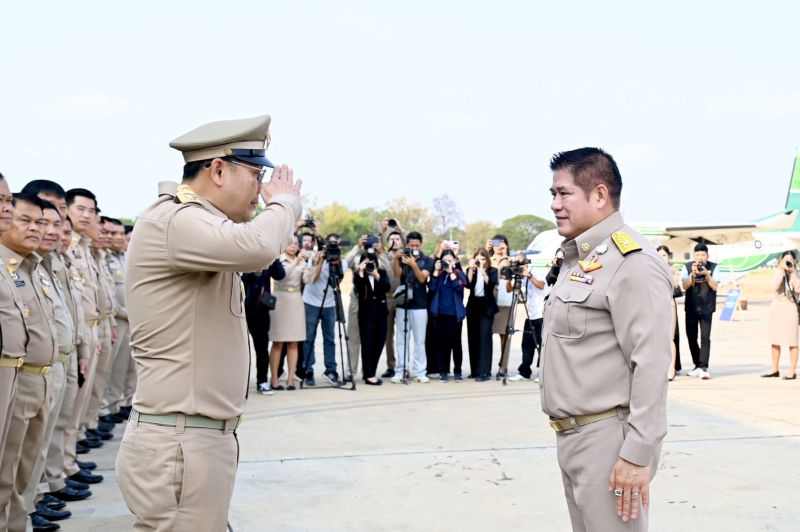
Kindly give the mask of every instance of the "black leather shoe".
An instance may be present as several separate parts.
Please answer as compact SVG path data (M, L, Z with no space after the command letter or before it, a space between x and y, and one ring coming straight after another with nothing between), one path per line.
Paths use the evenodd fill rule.
M112 423L107 423L102 421L98 421L98 430L102 432L112 432L116 425Z
M88 429L87 432L88 433L92 434L97 437L101 440L103 441L112 439L114 437L112 433L99 431L98 429Z
M383 378L391 378L395 376L395 372L394 369L388 369L380 376Z
M780 376L780 372L778 371L776 371L776 372L768 374L764 374L760 376L763 378L777 378Z
M89 490L89 485L85 483L74 480L70 478L65 479L66 486L75 490Z
M89 452L89 448L85 446L79 442L77 442L76 445L76 454L85 454Z
M82 470L68 478L78 482L82 482L88 484L95 484L99 483L103 481L103 475L95 475L88 471Z
M364 379L364 383L367 385L375 386L379 386L382 385L383 381L380 379L378 379L374 382L372 382L366 379Z
M46 493L43 497L43 502L50 508L54 510L60 510L66 507L66 503L60 500L55 497L50 493Z
M88 461L87 462L76 460L76 464L78 465L80 469L90 471L96 469L97 467L96 463Z
M126 407L120 407L120 411L119 409L118 415L123 416L126 420L130 417L131 409L132 408Z
M345 376L343 380L344 383L352 383L353 381L353 377L350 375L346 376Z
M30 515L34 532L51 532L61 529L60 525L52 523L46 519L41 517L35 513Z
M49 508L44 501L42 501L36 504L36 511L34 513L47 520L52 522L67 519L72 515L70 511L60 511Z
M99 439L95 440L90 439L88 438L83 440L76 442L82 445L88 449L94 449L102 447L103 443Z
M124 422L127 419L122 417L117 414L109 414L99 418L99 420L106 423L117 424Z
M79 491L66 487L51 494L58 499L63 501L70 502L83 500L88 498L92 495L91 491L85 490Z
M477 382L486 382L490 380L492 378L488 375L478 375L475 380Z

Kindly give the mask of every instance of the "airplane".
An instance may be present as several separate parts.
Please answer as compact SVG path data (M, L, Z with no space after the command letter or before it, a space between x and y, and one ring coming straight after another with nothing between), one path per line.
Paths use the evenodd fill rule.
M662 222L634 222L627 224L640 233L654 246L666 245L673 254L672 263L679 267L693 260L693 247L701 241L709 246L709 260L718 264L723 284L735 284L745 275L779 258L784 251L800 249L800 221L797 216L800 211L800 150L797 150L784 211L750 222L719 224L668 223ZM553 258L564 239L553 229L538 234L524 252L534 268L549 269Z

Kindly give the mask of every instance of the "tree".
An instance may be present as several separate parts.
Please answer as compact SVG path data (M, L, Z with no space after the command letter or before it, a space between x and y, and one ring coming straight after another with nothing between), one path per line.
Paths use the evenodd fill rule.
M487 240L491 239L494 235L498 233L498 228L492 223L486 220L480 220L466 225L464 229L463 234L459 235L460 239L460 247L462 254L467 254L471 257L478 247L485 247Z
M455 202L449 195L446 194L433 199L433 209L434 229L435 233L443 239L448 239L448 230L461 228L462 222L462 214Z
M539 233L557 227L554 223L539 217L532 215L518 215L518 216L505 220L497 232L506 236L509 241L510 251L514 250L525 249Z

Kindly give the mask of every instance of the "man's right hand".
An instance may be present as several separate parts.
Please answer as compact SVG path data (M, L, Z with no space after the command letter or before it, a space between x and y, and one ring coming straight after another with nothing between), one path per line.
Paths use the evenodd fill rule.
M85 376L89 373L90 360L89 358L78 359L78 366L80 374Z
M302 180L298 179L297 183L294 182L293 171L286 163L282 165L274 168L272 175L269 181L261 186L261 197L267 205L271 197L280 194L290 194L298 198L300 197L300 191L302 184Z
M414 258L403 255L401 255L400 258L401 262L405 265L409 266L415 263L416 262Z

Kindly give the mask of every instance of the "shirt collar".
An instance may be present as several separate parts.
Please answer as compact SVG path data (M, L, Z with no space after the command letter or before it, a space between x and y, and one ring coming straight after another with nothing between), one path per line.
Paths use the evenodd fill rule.
M5 263L15 270L20 268L23 264L28 266L32 270L38 266L42 260L42 258L38 253L34 252L30 253L26 258L8 248L4 245L0 243L0 255Z
M179 185L178 183L169 181L159 182L158 191L159 196L169 196L174 199L177 195L177 189ZM194 193L201 205L216 216L227 220L228 219L227 215L214 206L212 203L202 196L194 192Z
M573 240L565 240L562 244L565 261L572 264L576 260L584 260L591 255L596 254L595 248L602 243L613 233L625 226L621 212L617 211L612 214L600 222L583 233Z

